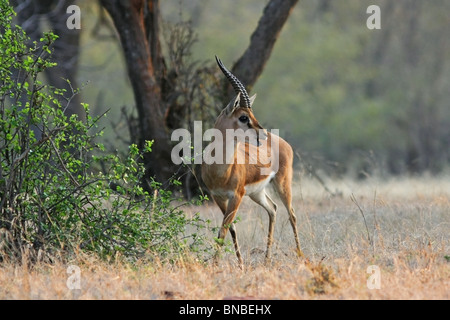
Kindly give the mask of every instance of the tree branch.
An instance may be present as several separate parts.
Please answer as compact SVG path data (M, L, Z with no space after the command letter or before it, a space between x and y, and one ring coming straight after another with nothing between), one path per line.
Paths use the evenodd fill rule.
M246 87L249 92L262 72L266 63L270 57L272 50L282 28L298 0L270 0L264 9L263 14L258 23L257 27L251 36L250 44L244 53L233 66L232 71L241 81Z

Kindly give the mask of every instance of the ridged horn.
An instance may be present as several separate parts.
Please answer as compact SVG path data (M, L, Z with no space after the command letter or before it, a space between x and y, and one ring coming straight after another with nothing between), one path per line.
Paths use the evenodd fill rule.
M217 64L228 80L231 84L236 94L240 93L241 99L240 98L241 107L250 108L251 108L251 102L248 94L245 88L241 82L225 67L220 59L216 56L215 56Z

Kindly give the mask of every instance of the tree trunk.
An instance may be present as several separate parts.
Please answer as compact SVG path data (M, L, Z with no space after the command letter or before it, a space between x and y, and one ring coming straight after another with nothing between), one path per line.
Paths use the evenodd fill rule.
M130 80L133 88L139 123L139 137L134 137L139 147L143 147L146 140L154 140L153 152L145 155L144 163L146 167L147 177L154 176L159 182L166 182L174 172L174 166L171 161L170 152L170 142L164 124L164 109L161 97L160 84L158 80L162 77L163 63L158 34L158 1L142 0L121 1L117 0L101 0L101 3L111 16L118 32L122 46Z

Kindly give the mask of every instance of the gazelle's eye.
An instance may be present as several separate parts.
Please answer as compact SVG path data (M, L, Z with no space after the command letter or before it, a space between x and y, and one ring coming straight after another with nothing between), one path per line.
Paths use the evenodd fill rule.
M239 117L239 121L243 123L248 123L249 121L249 120L248 116L244 115L243 115Z

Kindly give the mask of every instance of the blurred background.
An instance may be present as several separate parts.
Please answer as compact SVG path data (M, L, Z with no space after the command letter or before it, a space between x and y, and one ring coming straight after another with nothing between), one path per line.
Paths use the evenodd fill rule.
M450 1L442 0L425 1L413 0L380 1L340 0L300 0L293 8L278 37L270 56L250 92L259 94L252 108L260 123L267 129L276 128L306 162L331 175L348 175L355 178L363 178L368 175L437 174L448 171L450 156ZM59 35L64 49L55 48L55 55L61 64L72 62L57 78L69 78L73 86L81 88L77 99L90 105L92 115L99 115L110 109L102 124L105 128L104 143L111 149L126 149L132 140L131 118L138 117L133 87L130 81L123 48L113 21L100 2L90 0L62 1L59 7L56 1L15 1L18 23L30 33L52 29ZM218 55L230 69L244 52L268 2L260 0L232 1L206 0L160 0L160 35L162 51L165 56L170 56L174 37L184 38L183 65L190 70L216 70L214 55ZM81 7L81 29L73 36L74 29L56 28L52 23L58 10L63 10L72 3ZM203 111L182 116L190 122L207 118L212 122L220 109L220 101L204 99L196 102ZM381 7L381 30L369 30L365 24L369 16L365 11L372 3ZM30 9L30 2L48 4L48 10ZM58 55L58 50L65 50L65 54ZM223 77L219 72L214 77Z

